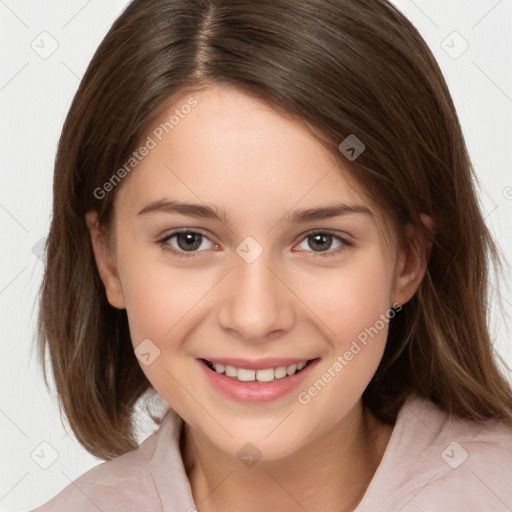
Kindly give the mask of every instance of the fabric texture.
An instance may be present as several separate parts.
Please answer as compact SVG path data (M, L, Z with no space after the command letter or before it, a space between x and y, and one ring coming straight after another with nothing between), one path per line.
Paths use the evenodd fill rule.
M493 419L478 423L460 420L449 416L429 400L413 395L406 401L399 414L381 462L363 498L353 512L512 512L512 427ZM184 467L179 447L179 441L183 420L171 409L163 419L159 429L142 443L139 448L93 468L77 479L46 504L38 508L33 512L108 512L112 511L135 512L196 512L190 485Z

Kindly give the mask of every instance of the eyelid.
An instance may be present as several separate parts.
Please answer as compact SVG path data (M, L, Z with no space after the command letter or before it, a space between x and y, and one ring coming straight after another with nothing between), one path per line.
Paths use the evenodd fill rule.
M294 244L294 248L295 247L300 244L308 238L318 234L322 234L331 236L340 242L341 246L333 250L319 251L307 250L299 249L294 252L308 253L314 257L324 257L335 256L348 247L352 247L353 243L349 238L352 238L348 235L344 236L332 230L328 229L320 229L316 228L318 229L313 229L303 234L298 242Z
M164 235L159 237L159 240L164 240L169 239L173 236L178 234L187 233L199 234L210 240L209 234L204 230L200 228L186 227L176 228L171 230Z
M318 234L326 234L343 239L348 239L353 237L346 232L341 233L336 230L327 228L321 229L323 228L314 228L309 230L301 235L301 240L313 235Z
M156 242L162 249L180 257L195 257L200 256L208 250L192 251L187 251L177 250L168 243L169 240L177 235L184 233L188 233L200 235L212 243L216 247L220 246L201 228L193 228L185 227L174 229L170 232L157 240ZM310 237L319 234L331 236L340 242L341 246L333 250L318 251L299 249L293 252L308 253L313 257L327 257L336 255L348 247L354 244L349 240L350 236L343 236L333 230L316 228L308 231L302 234L300 239L294 244L294 248Z
M202 254L208 250L194 251L185 251L179 250L173 247L168 243L170 239L180 234L187 233L196 234L201 236L211 242L216 248L219 245L213 240L210 237L205 231L199 228L193 228L185 227L183 228L178 228L174 229L165 235L156 239L156 244L160 246L163 250L179 257L184 257L188 258L193 257L202 256Z

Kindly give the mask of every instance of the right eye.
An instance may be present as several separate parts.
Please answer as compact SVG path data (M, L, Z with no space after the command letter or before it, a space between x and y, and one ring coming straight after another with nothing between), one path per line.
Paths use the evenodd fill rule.
M208 249L219 247L209 240L204 233L185 228L181 228L172 232L157 242L163 249L172 253L180 257L190 257L195 256L197 252L202 252Z

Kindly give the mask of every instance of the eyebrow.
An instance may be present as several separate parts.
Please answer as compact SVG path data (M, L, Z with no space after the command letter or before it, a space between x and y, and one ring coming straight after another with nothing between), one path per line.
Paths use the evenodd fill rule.
M138 215L142 215L159 212L166 213L176 213L201 218L212 218L227 224L227 218L225 212L220 212L215 208L204 205L188 203L182 203L177 201L167 200L157 200L149 203L137 213Z
M138 212L138 215L144 215L158 212L167 213L175 213L200 218L206 218L215 219L223 223L228 224L227 215L216 208L205 205L179 202L171 200L157 200L149 203ZM362 205L342 203L336 203L322 207L291 211L284 215L281 220L293 224L305 223L309 221L331 218L349 214L362 214L374 217L370 209Z

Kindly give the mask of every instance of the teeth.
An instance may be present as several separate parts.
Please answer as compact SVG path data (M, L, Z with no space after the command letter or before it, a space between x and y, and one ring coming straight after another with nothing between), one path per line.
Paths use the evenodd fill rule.
M269 382L273 380L274 380L274 369L270 368L271 369L257 370L256 373L256 380L260 381L261 382Z
M223 365L219 363L213 363L215 370L218 373L224 373L225 369L224 365Z
M225 367L226 376L231 377L237 377L237 370L235 367L228 365ZM219 372L216 368L217 373L222 373L220 370Z
M297 364L293 364L288 366L281 366L276 368L272 368L256 370L251 370L242 368L238 368L228 365L224 366L222 363L211 363L215 372L222 374L226 374L227 377L235 378L243 382L251 382L255 381L262 382L271 382L294 374L303 369L306 365L308 361L304 361Z
M292 365L288 366L287 370L287 374L290 376L297 372L297 365L295 364Z
M274 370L274 375L276 379L279 379L284 378L287 374L287 367L285 366L280 366Z
M238 380L246 382L253 381L255 380L256 370L238 369L237 372L237 376Z

